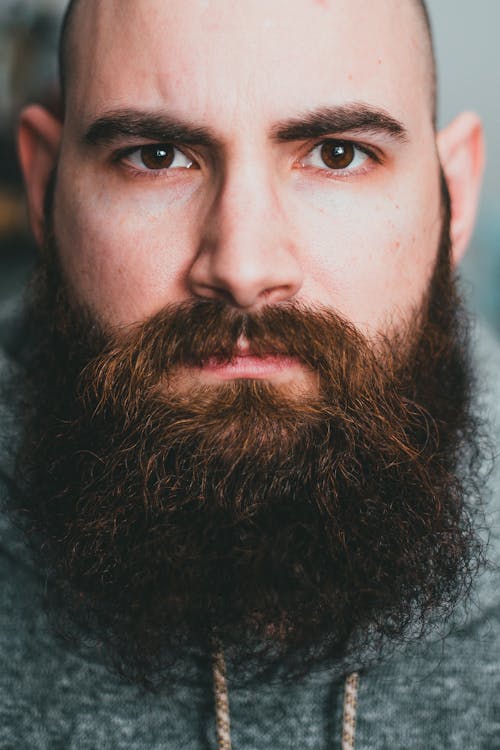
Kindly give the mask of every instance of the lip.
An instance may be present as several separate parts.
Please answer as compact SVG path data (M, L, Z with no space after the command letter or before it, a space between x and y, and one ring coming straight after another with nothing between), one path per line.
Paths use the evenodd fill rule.
M284 355L274 355L258 356L250 354L237 354L228 362L224 362L217 358L213 357L208 359L201 367L202 372L214 376L223 380L227 380L240 378L259 379L269 379L280 375L300 365L296 358Z

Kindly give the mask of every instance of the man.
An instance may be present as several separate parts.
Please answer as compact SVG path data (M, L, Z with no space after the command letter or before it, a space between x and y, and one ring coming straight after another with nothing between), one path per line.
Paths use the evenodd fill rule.
M19 148L41 263L27 303L27 321L11 350L18 363L7 385L16 419L22 426L15 474L5 469L11 525L22 525L33 545L30 558L12 530L5 547L3 747L184 748L226 747L491 748L499 746L498 596L477 573L482 567L483 431L475 411L464 321L453 274L472 232L483 162L482 130L475 115L463 114L436 136L434 68L426 9L414 0L282 0L233 3L198 0L89 0L70 4L61 45L62 98L59 114L29 106L21 117ZM472 586L478 609L464 613ZM217 739L213 719L212 678L216 691Z

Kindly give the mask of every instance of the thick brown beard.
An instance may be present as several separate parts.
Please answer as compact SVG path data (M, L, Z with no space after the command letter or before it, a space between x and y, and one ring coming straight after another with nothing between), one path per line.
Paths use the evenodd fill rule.
M471 380L461 310L450 270L447 213L436 268L426 297L411 323L370 342L331 309L306 309L293 303L270 306L255 314L242 314L220 302L202 301L171 307L120 335L105 331L89 313L71 305L56 263L57 249L51 240L30 308L31 325L39 345L29 367L30 411L19 473L25 489L24 505L35 541L63 603L62 610L99 637L129 676L154 678L182 646L205 651L215 633L235 659L257 655L297 666L309 659L339 659L378 648L384 638L401 640L447 618L468 588L481 556L471 517L477 440L469 406ZM229 359L242 332L250 340L254 352L278 352L296 356L318 376L318 394L288 394L264 382L242 381L180 393L160 387L179 366L193 366L216 354Z

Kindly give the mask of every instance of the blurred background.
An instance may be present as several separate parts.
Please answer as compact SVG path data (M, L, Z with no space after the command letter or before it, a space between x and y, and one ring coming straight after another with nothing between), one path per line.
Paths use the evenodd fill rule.
M481 115L485 125L488 148L488 163L477 229L463 268L465 286L473 308L488 320L494 330L500 335L500 48L497 31L500 27L500 0L428 0L434 30L440 87L439 124L444 125L463 109L473 109ZM34 255L33 243L27 228L22 187L15 151L14 131L17 115L24 102L48 100L55 96L56 65L56 48L60 19L66 0L0 0L0 312L12 303L29 274Z

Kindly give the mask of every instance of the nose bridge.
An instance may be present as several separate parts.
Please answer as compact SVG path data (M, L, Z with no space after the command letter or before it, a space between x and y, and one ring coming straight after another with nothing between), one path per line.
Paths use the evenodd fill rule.
M222 249L226 243L233 252L243 251L246 242L255 242L260 235L260 241L267 241L265 237L275 232L282 209L271 175L264 165L253 162L249 159L239 158L231 169L227 169L217 197L214 215L217 232L217 243Z
M271 163L266 162L258 148L251 146L227 159L218 187L203 224L197 258L191 270L191 279L194 292L203 296L230 298L233 304L247 308L294 297L301 285L301 274L283 204L283 190Z

